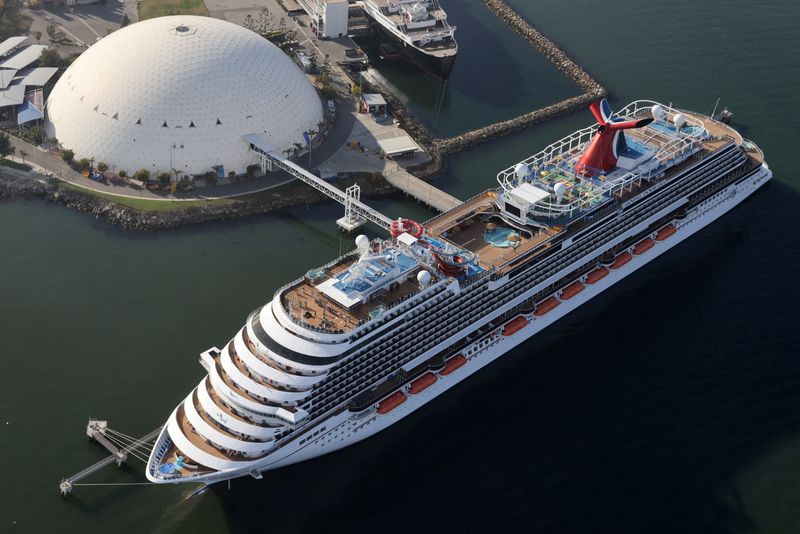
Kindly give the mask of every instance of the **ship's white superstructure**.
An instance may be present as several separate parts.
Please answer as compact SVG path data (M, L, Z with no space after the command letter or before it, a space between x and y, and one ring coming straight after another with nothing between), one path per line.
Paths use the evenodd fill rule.
M600 132L594 127L571 135L498 175L499 188L487 191L421 225L402 218L391 225L389 239L357 238L355 250L279 289L271 301L249 315L245 324L225 346L208 350L199 357L208 374L173 411L155 445L146 473L153 483L212 482L248 475L260 478L265 471L312 458L355 443L391 425L727 212L772 178L760 150L728 126L704 116L640 100L622 109L608 124L636 123L623 140L614 137L614 165L605 171L587 169L585 154Z
M437 0L361 0L360 4L373 23L373 27L385 38L389 40L408 60L429 73L441 79L447 79L452 69L458 50L455 34L456 27L449 24L446 13Z

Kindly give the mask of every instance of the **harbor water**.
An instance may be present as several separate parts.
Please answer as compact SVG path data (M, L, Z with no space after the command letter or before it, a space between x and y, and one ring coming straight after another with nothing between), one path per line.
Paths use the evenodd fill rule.
M295 208L267 216L156 233L127 232L86 215L37 200L0 203L0 454L5 464L0 493L0 532L577 532L800 532L800 332L796 320L800 291L798 216L800 205L800 178L796 170L797 88L800 83L800 4L794 1L758 2L740 0L703 2L514 0L512 5L609 89L613 107L644 97L710 113L718 98L734 112L734 126L762 147L776 178L731 213L385 432L339 452L252 479L237 480L190 497L196 486L80 486L69 500L58 496L58 480L102 458L103 451L83 435L88 417L107 419L111 427L135 437L159 426L204 374L198 354L231 338L251 310L264 303L284 283L354 246L334 225L342 207L332 204ZM449 136L577 93L552 67L522 45L478 1L442 0L462 46L436 127ZM495 173L592 120L586 111L454 155L434 184L463 199L495 184ZM433 121L437 87L424 75L395 68L381 72L428 121ZM425 219L431 212L399 196L365 201L390 215ZM86 482L131 484L144 481L141 464L134 461L128 469L107 468ZM473 72L470 49L498 66Z

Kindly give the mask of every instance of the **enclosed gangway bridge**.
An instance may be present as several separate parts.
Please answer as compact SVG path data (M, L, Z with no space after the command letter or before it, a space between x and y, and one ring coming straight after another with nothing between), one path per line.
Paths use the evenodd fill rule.
M343 205L345 209L345 216L337 221L338 225L344 229L350 231L356 229L367 221L372 222L388 231L393 220L360 201L360 187L356 184L350 187L344 192L299 166L277 152L261 134L249 134L242 137L249 144L251 150L259 154L262 160L262 171L271 171L276 166Z

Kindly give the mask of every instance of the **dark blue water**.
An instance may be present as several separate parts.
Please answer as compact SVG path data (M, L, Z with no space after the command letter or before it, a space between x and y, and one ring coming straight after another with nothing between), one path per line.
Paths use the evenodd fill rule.
M637 98L653 98L709 113L718 97L735 112L734 125L764 148L775 180L734 211L405 420L373 438L332 455L268 474L261 481L241 479L186 500L193 487L81 487L72 501L62 501L55 490L59 478L103 457L81 434L88 415L107 417L117 429L140 436L161 422L203 375L196 354L231 337L247 314L287 280L350 247L334 229L339 206L292 209L278 215L149 235L125 232L78 213L35 201L0 204L0 328L5 346L0 355L0 447L5 473L0 490L0 532L693 532L800 532L800 336L796 316L800 293L799 180L795 172L797 87L800 83L800 6L795 2L606 2L539 0L514 5L610 88L615 107ZM592 120L588 113L556 121L454 156L436 184L463 198L493 184L495 173ZM426 211L414 203L389 199L369 202L390 214L425 218ZM140 472L110 469L92 481L137 482ZM479 81L489 96L504 73ZM458 10L447 9L457 24ZM455 72L469 60L461 56Z

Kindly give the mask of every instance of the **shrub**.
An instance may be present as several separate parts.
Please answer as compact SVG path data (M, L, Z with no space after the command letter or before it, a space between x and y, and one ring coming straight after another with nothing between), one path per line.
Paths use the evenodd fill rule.
M74 151L70 149L61 149L61 154L62 160L69 164L74 160Z
M127 176L127 171L126 171L123 169L122 169L118 172L118 176L122 178L128 177Z
M98 172L99 170L102 174L102 172L106 172L108 169L108 165L104 162L100 161L97 165Z
M261 168L260 165L256 164L247 165L246 172L249 177L253 177L257 175Z
M133 176L134 178L143 182L148 182L150 178L150 172L146 169L141 169L137 171L136 171Z
M171 177L170 173L166 172L161 172L157 174L157 179L162 187L167 187L171 181Z
M78 168L82 171L86 171L90 169L91 165L91 161L87 158L81 158L77 163Z

